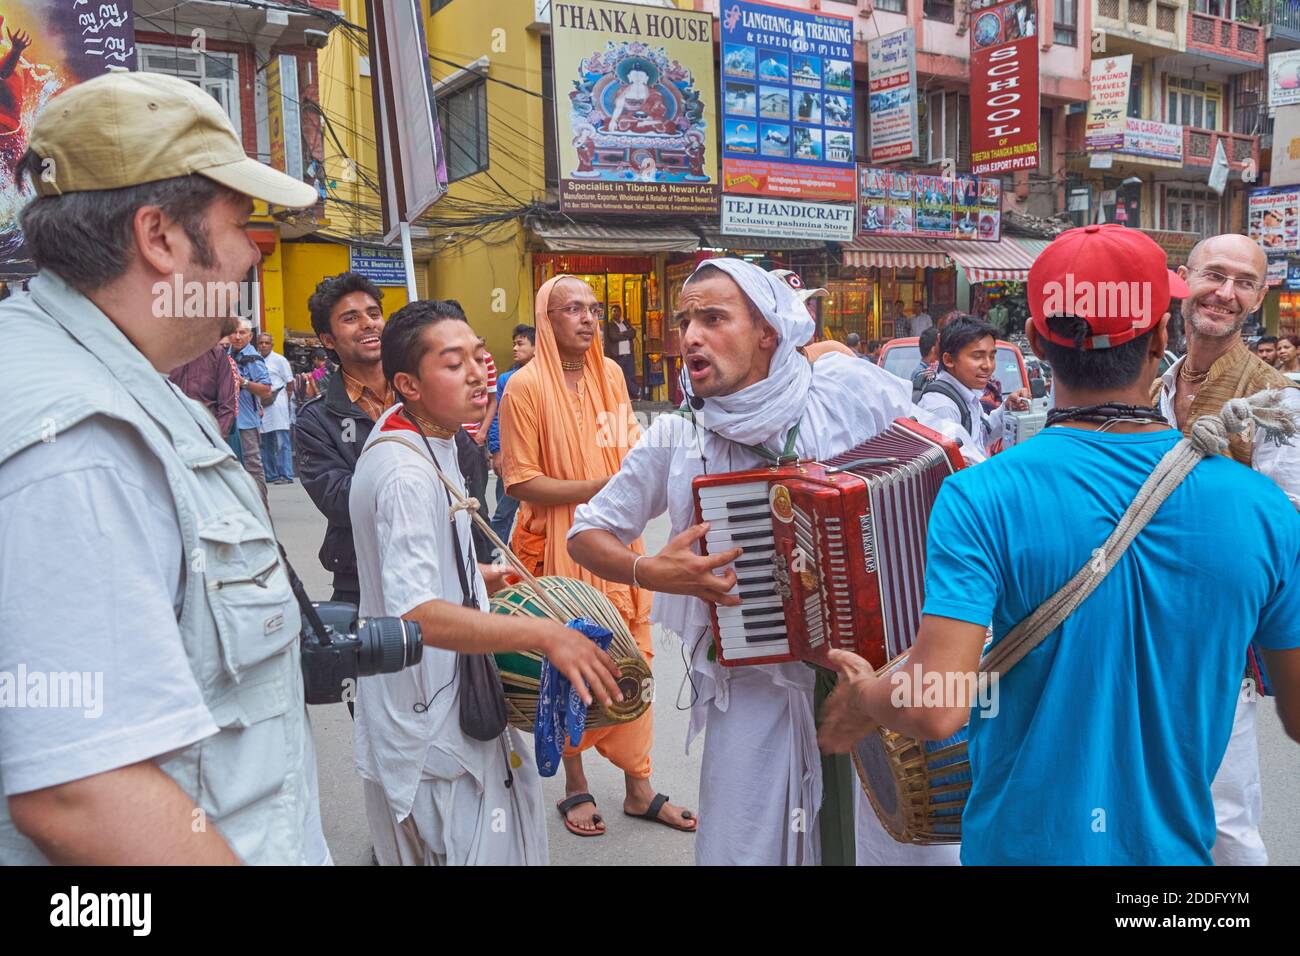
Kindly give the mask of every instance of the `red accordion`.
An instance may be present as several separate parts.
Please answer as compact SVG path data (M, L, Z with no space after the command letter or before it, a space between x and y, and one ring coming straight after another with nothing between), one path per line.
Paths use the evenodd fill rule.
M878 670L912 644L919 628L924 592L925 548L929 512L944 478L965 465L955 442L910 419L899 419L875 437L832 459L694 478L696 520L711 523L703 545L704 553L744 549L734 564L742 603L735 607L710 606L718 659L724 665L768 664L801 660L826 666L828 649L846 649L860 654Z

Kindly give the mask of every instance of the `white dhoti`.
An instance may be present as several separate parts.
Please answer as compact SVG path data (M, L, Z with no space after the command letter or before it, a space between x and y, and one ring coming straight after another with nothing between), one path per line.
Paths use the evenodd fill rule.
M817 865L820 861L817 818L821 800L821 775L812 714L812 674L809 670L808 689L777 685L767 673L767 667L740 668L727 676L717 695L707 702L705 746L702 758L696 865ZM693 713L692 732L698 719Z
M482 784L469 771L451 779L424 775L417 788L410 814L400 820L396 819L384 788L373 780L363 779L366 814L378 864L385 866L504 865L547 865L549 861L539 779L529 759L514 773L511 787L505 787L506 767L504 755L498 766L491 767Z
M1260 832L1260 822L1262 814L1262 789L1259 764L1256 725L1258 698L1244 686L1238 699L1232 733L1221 764L1212 785L1217 834L1212 853L1217 866L1264 866L1269 862Z

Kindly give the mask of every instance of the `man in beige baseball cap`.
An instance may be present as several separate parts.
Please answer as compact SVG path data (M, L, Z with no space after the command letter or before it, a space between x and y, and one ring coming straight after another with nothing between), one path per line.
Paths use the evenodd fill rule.
M171 383L165 373L205 352L236 326L239 284L261 257L246 230L255 198L291 208L314 204L315 189L247 158L229 121L209 95L177 78L122 72L90 80L51 99L34 126L21 165L36 193L19 220L39 275L0 304L0 325L7 333L6 401L0 404L0 493L4 515L0 573L0 671L22 662L33 671L95 675L94 692L74 708L0 708L0 863L118 864L329 863L321 826L313 744L305 707L299 648L300 618L263 501L206 410Z

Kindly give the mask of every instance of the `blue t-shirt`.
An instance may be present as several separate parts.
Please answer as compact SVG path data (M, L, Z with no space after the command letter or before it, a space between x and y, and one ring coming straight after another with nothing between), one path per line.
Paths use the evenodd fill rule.
M498 401L497 412L489 428L487 443L489 452L494 454L500 450L500 435L499 424L504 397L507 380L522 366L516 366L499 376L496 389Z
M251 343L234 357L242 377L256 383L270 385L272 381L264 359ZM237 418L237 429L258 429L261 419L261 399L242 386L239 390Z
M963 864L1209 865L1216 831L1210 787L1229 741L1250 639L1267 649L1300 648L1300 516L1275 483L1222 456L1200 463L1157 512L1102 583L1072 615L1001 680L994 717L972 710L970 750L973 784L963 818ZM1108 537L1145 479L1180 436L1175 430L1133 434L1101 433L1061 427L1051 429L945 481L929 520L925 613L992 626L995 642L1067 582Z

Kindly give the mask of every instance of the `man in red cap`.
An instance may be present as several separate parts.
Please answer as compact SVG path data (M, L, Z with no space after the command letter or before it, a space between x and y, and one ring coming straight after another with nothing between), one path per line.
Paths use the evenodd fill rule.
M1230 234L1204 239L1193 248L1186 264L1178 269L1190 289L1182 304L1188 350L1153 386L1158 406L1171 423L1186 433L1200 416L1219 412L1229 400L1279 388L1281 405L1300 411L1300 387L1269 364L1266 356L1253 356L1242 340L1242 325L1264 300L1267 259L1261 246L1246 236ZM1268 857L1261 834L1262 796L1256 729L1258 698L1268 687L1252 652L1239 698L1232 737L1213 787L1218 832L1213 854L1218 865L1267 865ZM1300 443L1276 441L1265 429L1255 429L1253 434L1232 435L1224 454L1272 479L1300 510Z
M1292 610L1300 593L1300 516L1273 483L1216 454L1198 461L1124 550L1101 548L1160 462L1183 438L1149 402L1149 388L1166 345L1170 298L1189 295L1183 279L1167 270L1164 251L1137 230L1095 225L1067 231L1042 252L1029 273L1030 345L1054 369L1057 406L1040 435L945 481L930 517L923 619L904 680L961 690L979 665L988 625L993 627L992 656L1009 632L1084 570L1101 576L1093 591L1014 666L1000 666L992 702L971 711L972 695L960 693L934 707L929 690L894 702L898 680L877 677L859 657L832 651L842 680L825 708L819 740L826 750L848 750L876 723L922 739L943 740L969 722L971 789L962 817L963 864L1211 864L1216 822L1210 787L1229 740L1243 661L1252 636L1265 653L1286 732L1300 742L1300 618ZM1005 495L1008 486L1033 490L1028 495Z

